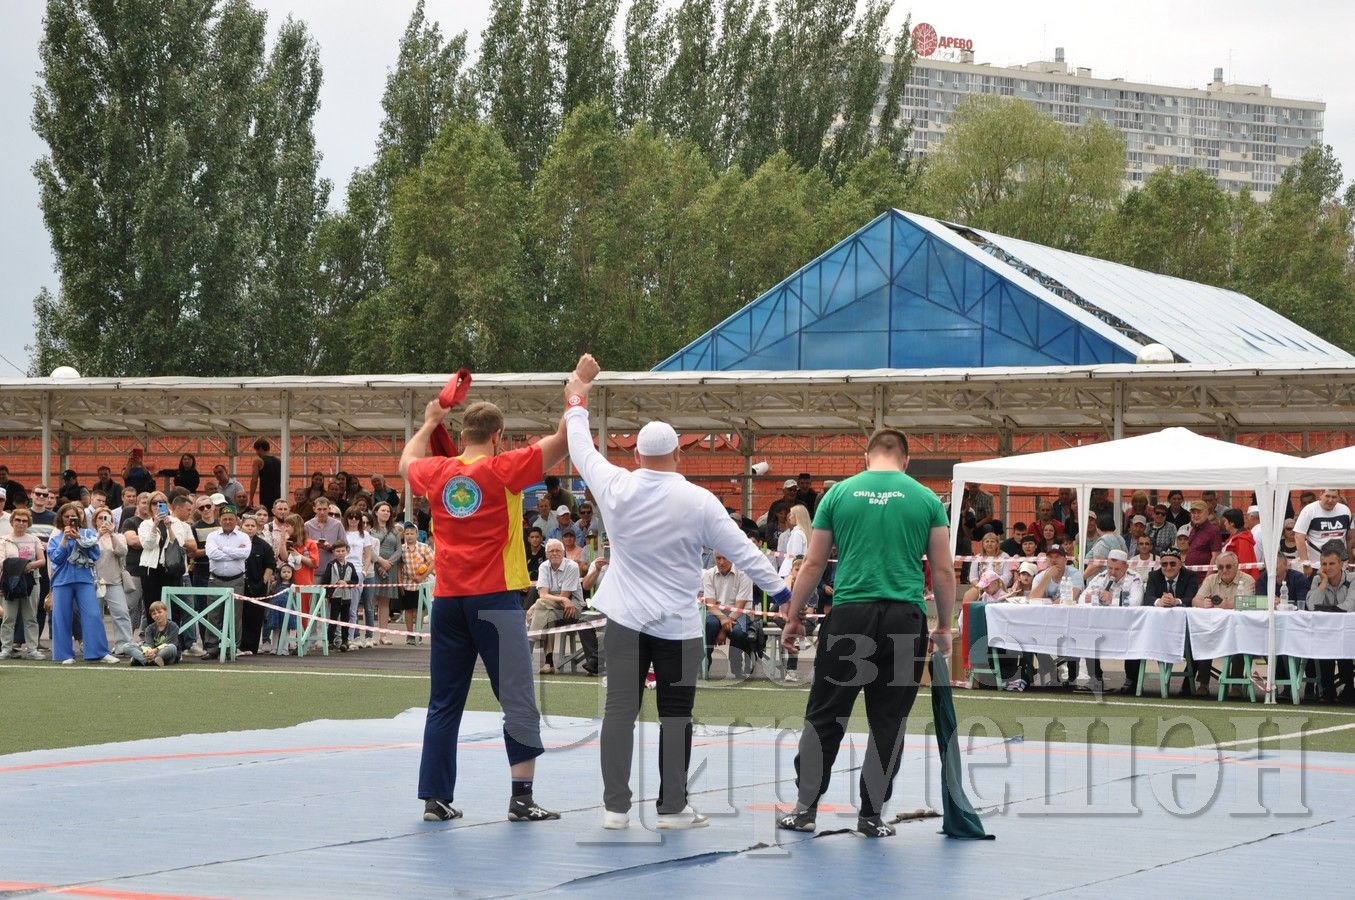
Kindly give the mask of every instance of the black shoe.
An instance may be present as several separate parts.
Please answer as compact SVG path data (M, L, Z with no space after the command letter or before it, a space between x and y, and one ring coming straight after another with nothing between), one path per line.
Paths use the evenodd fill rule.
M1136 685L1126 680L1117 691L1118 694L1125 695L1129 695L1135 693Z
M859 817L854 833L859 836L870 838L879 838L890 837L896 835L896 830L892 825L884 823L879 815L867 817Z
M338 645L338 649L342 652L348 652L350 649L350 645L346 642Z
M531 795L521 797L515 797L511 799L507 815L508 821L519 822L533 822L553 820L557 820L561 818L559 813L547 810L535 803Z
M462 817L462 812L452 806L449 801L429 799L425 803L425 809L423 817L424 821L429 822L454 820Z
M810 833L816 831L816 809L801 809L797 808L791 812L777 818L777 827L785 830Z

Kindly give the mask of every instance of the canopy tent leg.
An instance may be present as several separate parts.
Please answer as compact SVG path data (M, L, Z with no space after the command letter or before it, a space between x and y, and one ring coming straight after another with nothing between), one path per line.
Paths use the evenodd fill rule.
M52 487L51 457L52 426L51 415L51 393L44 393L41 404L41 414L42 418L41 479L43 484Z
M744 468L741 489L741 508L742 516L746 519L752 519L752 483L754 475L753 469L754 437L751 432L740 432L740 444L743 455Z
M404 438L406 446L411 441L415 430L414 421L414 391L407 391L405 401L406 410L405 433ZM414 521L413 495L408 479L405 479L403 494L403 505L405 521Z
M1123 382L1118 381L1113 384L1112 391L1113 396L1112 409L1112 434L1113 440L1121 440L1124 436L1124 415L1125 403ZM1124 533L1122 495L1120 485L1115 485L1113 492L1113 515L1117 532Z
M999 503L1001 511L1001 517L1005 527L1009 530L1013 524L1014 518L1009 507L1010 493L1009 485L1001 484L999 488ZM998 448L999 456L1003 458L1011 457L1013 450L1013 432L1008 429L1001 429L998 433ZM1005 534L999 537L1005 538Z
M1290 489L1290 485L1276 483L1277 479L1272 476L1272 484L1261 486L1258 492L1258 503L1262 516L1262 549L1267 558L1260 559L1269 575L1266 594L1267 612L1267 686L1265 704L1275 704L1277 700L1276 674L1277 670L1276 636L1276 599L1278 595L1278 584L1274 575L1283 527L1285 507Z
M280 455L279 494L282 499L292 502L292 493L290 489L291 433L290 425L291 413L291 392L284 392L282 396L281 424L280 429Z
M598 451L604 459L608 459L608 441L609 437L608 424L608 391L604 388L598 392L597 401L598 420L597 429L597 435Z

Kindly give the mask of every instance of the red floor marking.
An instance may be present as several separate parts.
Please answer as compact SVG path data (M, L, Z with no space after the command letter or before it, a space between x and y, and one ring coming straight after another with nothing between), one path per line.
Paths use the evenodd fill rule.
M68 760L0 767L0 774L117 763L130 763L282 754L295 754L361 750L381 750L420 747L421 742L361 745L340 745L286 748L231 750L155 755L127 756Z
M110 900L227 900L229 898L189 895L153 893L84 886L75 886L65 887L49 884L13 882L0 882L0 890L9 891L42 891L50 893L103 898Z

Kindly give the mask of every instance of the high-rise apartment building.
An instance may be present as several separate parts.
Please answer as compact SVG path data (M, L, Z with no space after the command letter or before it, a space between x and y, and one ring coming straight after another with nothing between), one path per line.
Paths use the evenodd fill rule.
M957 50L954 62L921 55L926 46L913 34L919 53L906 92L904 116L913 116L912 149L924 153L945 134L956 105L970 93L1022 97L1061 122L1076 126L1099 118L1125 135L1126 147L1125 183L1130 186L1141 184L1152 171L1163 166L1201 169L1233 193L1248 185L1258 200L1268 197L1281 173L1309 147L1322 144L1325 103L1274 97L1269 86L1224 83L1222 69L1215 69L1213 81L1202 89L1164 86L1093 77L1089 68L1069 68L1059 47L1054 60L1004 68L973 62L973 51Z

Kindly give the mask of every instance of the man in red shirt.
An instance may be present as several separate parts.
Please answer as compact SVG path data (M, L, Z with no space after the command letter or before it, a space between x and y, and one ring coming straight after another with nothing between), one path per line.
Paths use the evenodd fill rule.
M405 446L399 468L415 493L429 498L435 549L435 589L431 621L430 696L420 766L419 797L425 801L424 821L447 821L463 815L452 806L456 776L456 752L461 720L477 657L483 662L504 714L504 735L512 782L509 821L545 821L560 817L536 804L531 793L536 757L544 752L540 735L540 717L533 691L531 656L519 594L529 584L522 531L522 489L536 483L567 454L567 441L563 421L556 433L531 446L500 453L504 423L502 411L492 403L478 402L467 408L462 419L462 453L459 457L427 456L434 431L440 427L446 411L437 399L426 406L424 423Z
M1205 501L1197 500L1190 504L1191 529L1188 550L1183 561L1186 566L1206 566L1212 564L1215 558L1222 548L1222 535L1219 529L1209 521L1211 509Z

